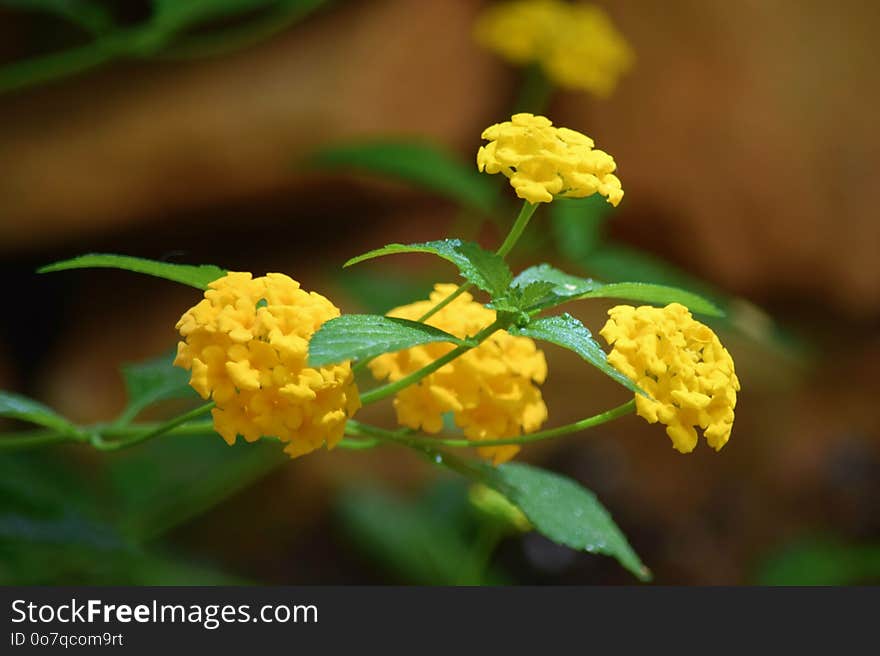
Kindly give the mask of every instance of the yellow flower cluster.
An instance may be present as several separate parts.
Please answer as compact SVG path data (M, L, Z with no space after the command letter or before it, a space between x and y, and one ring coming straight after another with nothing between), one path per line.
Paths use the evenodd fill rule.
M600 7L584 3L572 3L559 0L516 0L492 5L481 14L475 25L475 38L479 43L515 64L537 63L554 83L562 87L588 91L600 97L608 97L613 91L620 77L632 67L634 56L632 50L606 14Z
M399 424L435 434L442 430L444 413L452 412L455 422L470 440L488 440L508 438L537 430L547 418L547 410L538 387L546 379L547 367L544 355L530 338L513 336L500 329L484 342L415 384L400 391L395 398L395 407ZM464 293L428 319L427 323L461 338L472 336L495 321L495 312L474 301L471 295ZM447 343L433 343L379 356L368 365L376 378L396 381L441 357L455 347ZM437 284L429 299L394 309L388 316L416 320L458 289L452 284ZM498 463L508 461L518 452L519 446L481 447L479 454Z
M556 196L579 198L599 193L613 206L617 206L624 195L620 181L613 173L617 168L613 158L603 151L595 149L593 140L581 133L567 128L555 127L546 117L523 113L512 115L511 120L489 126L480 136L490 142L478 149L477 164L479 171L494 174L500 172L508 177L518 196L532 203L549 202Z
M661 422L667 426L666 431L678 452L687 453L694 449L698 438L694 427L699 426L711 447L720 450L728 440L732 429L737 392L740 388L731 356L710 328L696 321L684 306L674 303L662 308L648 307L616 306L609 311L610 318L600 333L613 348L608 357L609 363L640 386L652 399L636 394L637 413L650 423Z
M263 436L274 436L287 444L285 450L292 458L310 452L325 444L331 448L342 438L347 418L361 405L349 363L314 369L307 366L308 343L312 335L324 322L339 315L339 310L327 299L319 294L302 290L298 282L282 274L274 273L255 278L249 273L231 272L224 277L211 283L202 300L183 315L176 326L185 341L179 343L175 365L192 370L190 385L205 399L212 398L217 403L212 412L216 431L231 445L239 434L251 443Z

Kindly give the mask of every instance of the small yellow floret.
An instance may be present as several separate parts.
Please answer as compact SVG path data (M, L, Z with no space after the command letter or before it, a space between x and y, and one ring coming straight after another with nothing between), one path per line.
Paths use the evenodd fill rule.
M547 367L544 355L530 338L513 336L501 329L481 344L417 383L398 392L394 403L399 424L435 434L443 428L443 415L449 412L468 438L474 440L504 439L535 431L547 420L547 410L538 387L546 379ZM470 294L464 293L425 322L461 338L472 336L495 321L495 312L474 301ZM398 380L448 353L454 346L447 343L433 343L379 356L368 365L376 379ZM456 290L453 284L437 284L429 299L394 309L388 316L416 320ZM517 445L480 448L479 454L498 463L508 461L520 450Z
M696 447L698 437L694 427L700 427L709 445L719 451L729 439L734 418L734 409L740 384L735 372L732 358L711 329L695 320L684 306L673 302L664 308L617 306L608 311L610 318L599 334L614 348L608 357L609 363L640 386L651 398L635 394L637 413L650 423L661 422L667 426L666 431L678 452L689 453Z
M599 193L613 206L617 206L624 194L620 180L613 174L617 167L614 159L604 151L593 149L594 141L582 133L570 129L554 127L547 117L521 113L512 116L511 120L490 126L480 136L490 142L479 148L477 155L478 170L493 174L501 172L509 179L518 196L532 203L549 202L556 196L579 198Z
M202 300L182 316L176 327L185 341L179 342L175 365L191 370L191 386L205 399L212 398L217 405L212 411L215 430L231 445L239 434L251 443L263 436L275 436L287 444L285 451L294 457L310 452L326 444L330 449L342 438L346 421L361 406L350 365L346 363L315 369L307 367L308 340L323 323L339 315L339 309L319 293L302 291L298 282L282 274L273 273L254 279L250 273L229 272L226 276L211 283Z
M632 50L601 7L584 3L564 2L560 0L515 0L492 5L481 13L475 25L474 36L480 44L515 64L537 63L553 82L562 87L588 91L600 97L608 97L613 91L620 77L631 69L634 59Z

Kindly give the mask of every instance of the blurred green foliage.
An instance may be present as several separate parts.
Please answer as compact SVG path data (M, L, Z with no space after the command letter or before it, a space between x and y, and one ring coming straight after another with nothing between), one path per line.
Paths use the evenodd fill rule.
M831 536L802 539L788 544L766 557L757 569L754 582L760 585L796 585L817 586L872 585L880 584L880 544L853 544Z
M168 552L160 540L167 532L209 510L289 459L272 442L263 442L230 448L208 426L199 433L164 437L94 459L84 446L16 453L0 453L0 584L230 584L241 582L238 578ZM129 396L129 405L112 426L117 430L130 429L129 422L146 407L175 398L180 402L197 397L186 383L186 372L172 366L170 354L122 369ZM28 401L25 414L14 396L0 395L0 415L52 427L61 421L65 430L76 431L77 441L88 442L90 427L75 427L44 406Z
M171 552L158 539L171 528L204 512L259 477L278 462L277 451L260 444L246 453L226 447L216 436L170 438L111 455L102 463L81 463L77 457L76 448L0 456L0 585L56 584L211 585L246 583L243 579Z
M416 140L384 140L380 141L331 146L314 153L305 163L317 169L334 170L338 169L384 176L402 180L422 187L454 201L462 206L479 212L488 213L496 209L500 200L498 186L485 176L479 175L471 168L462 166L455 155L438 145Z
M443 479L426 488L417 498L407 499L373 483L363 483L343 489L337 501L337 514L341 528L352 544L377 563L398 582L428 585L490 585L510 583L510 576L489 564L492 551L504 534L493 521L487 519L470 504L466 485L460 480Z
M133 24L117 21L117 11L122 9L122 0L116 5L96 0L0 0L0 5L15 10L48 14L69 22L84 31L85 41L79 45L11 62L0 67L0 93L39 84L92 69L117 59L184 58L219 55L257 43L279 32L307 16L320 7L327 4L329 0L152 0L149 13L142 20Z

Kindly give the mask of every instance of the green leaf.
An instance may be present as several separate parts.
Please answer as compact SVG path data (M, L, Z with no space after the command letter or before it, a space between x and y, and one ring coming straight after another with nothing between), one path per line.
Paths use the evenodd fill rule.
M682 304L694 312L717 317L724 316L724 312L711 302L696 294L679 288L662 285L638 282L627 282L604 284L589 278L582 278L565 273L547 264L541 264L525 270L514 279L513 286L525 287L541 282L553 283L552 295L549 300L535 304L535 308L544 309L570 301L591 298L611 298L649 303L664 306L673 302Z
M124 414L125 419L133 419L144 408L163 400L183 398L196 398L196 394L189 384L189 374L183 368L173 366L174 352L144 362L124 364L121 369L128 397L128 406Z
M404 319L387 317L379 315L365 315L349 314L327 321L312 337L309 344L309 367L320 367L348 360L368 359L387 352L392 352L418 345L436 342L448 342L461 345L462 340L437 328L424 324Z
M714 304L724 308L726 304L724 296L711 286L656 256L619 244L608 243L600 246L586 258L578 261L587 271L609 282L641 282L659 284L677 287L700 295L711 300Z
M663 306L672 303L678 303L697 313L717 317L724 317L724 311L706 299L691 292L674 287L647 283L630 282L607 284L579 296L580 299L593 298L609 298L643 302Z
M578 550L607 555L615 558L621 565L643 581L650 580L651 573L642 563L608 512L594 494L574 481L558 474L520 463L507 463L495 468L486 467L485 483L493 487L521 509L537 531L559 544Z
M555 285L549 282L538 281L529 283L521 287L514 286L504 295L494 299L486 306L500 312L516 313L525 311L535 307L540 307L553 302L557 298L554 293ZM529 315L525 314L526 322Z
M185 284L202 290L207 289L208 284L226 275L226 271L214 265L190 265L176 264L120 255L108 254L88 254L45 266L38 269L38 273L45 273L84 268L108 268L121 269L145 274Z
M392 244L373 250L349 260L344 266L347 267L371 259L387 255L407 253L428 253L436 255L456 265L465 279L494 296L501 295L506 292L512 280L512 273L502 257L471 242L463 242L457 239L446 239L431 242L412 244Z
M554 199L549 208L551 227L559 252L568 259L578 261L592 253L602 240L602 228L611 208L599 194L581 199Z
M396 178L435 192L465 206L484 212L491 212L498 201L498 188L490 179L478 172L475 165L463 164L454 156L438 146L414 141L377 141L375 142L331 147L314 154L310 160L316 166L327 169L348 169L373 173Z
M603 283L587 278L583 278L566 273L546 263L527 268L515 277L512 283L513 287L523 289L538 283L548 283L551 287L549 297L544 303L557 304L575 299L580 295L593 291L601 287Z
M0 391L0 416L23 421L53 429L66 434L73 434L78 431L73 424L59 415L54 411L46 406L32 399L9 392Z
M633 381L618 371L608 363L606 354L587 328L577 319L566 313L561 315L534 319L526 327L512 327L508 329L511 334L530 337L536 339L550 342L573 351L605 374L634 392L645 394Z

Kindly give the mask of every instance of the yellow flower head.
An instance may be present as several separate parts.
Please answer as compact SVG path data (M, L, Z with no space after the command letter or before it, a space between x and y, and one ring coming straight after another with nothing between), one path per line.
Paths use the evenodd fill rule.
M231 445L239 434L251 443L263 436L274 436L287 444L285 450L292 458L310 452L325 444L331 448L341 439L347 419L361 406L349 362L316 369L307 366L308 343L312 335L324 322L339 315L339 309L318 293L301 290L299 283L283 274L271 273L254 279L250 273L229 272L226 276L211 283L202 300L183 315L176 326L185 341L179 343L175 365L192 370L190 385L205 399L213 398L217 406L212 411L215 430Z
M525 113L512 115L511 120L488 127L480 136L490 142L479 148L477 155L478 170L493 174L500 172L508 177L518 196L532 203L549 202L556 196L579 198L599 193L613 206L617 206L624 195L620 181L613 173L617 168L613 158L602 150L593 149L594 141L582 133L566 128L554 127L548 118Z
M443 414L452 412L455 422L470 440L488 440L508 438L537 430L547 418L547 410L537 384L543 383L547 374L547 365L543 354L529 338L513 336L500 329L481 344L415 384L400 391L395 398L395 408L399 424L430 433L437 433L443 428ZM470 294L464 293L428 319L427 323L461 338L472 336L495 321L496 313L473 300ZM369 365L374 377L394 382L432 362L455 348L449 343L432 343L377 357ZM437 284L429 299L394 309L388 316L416 320L458 288L454 284ZM479 448L480 455L500 463L511 459L519 450L518 445Z
M599 334L614 348L608 357L609 363L640 386L652 399L636 394L636 412L650 423L661 422L667 426L666 431L678 452L689 453L696 447L698 437L694 427L699 426L710 446L719 451L728 440L731 432L737 393L740 387L732 358L711 329L693 319L686 307L673 302L664 308L617 306L608 311L610 318Z
M560 0L514 0L493 5L482 12L475 25L475 38L483 46L515 64L537 63L551 80L561 87L588 91L600 97L608 97L613 91L620 77L632 67L634 56L632 50L601 7L584 3L573 3Z

